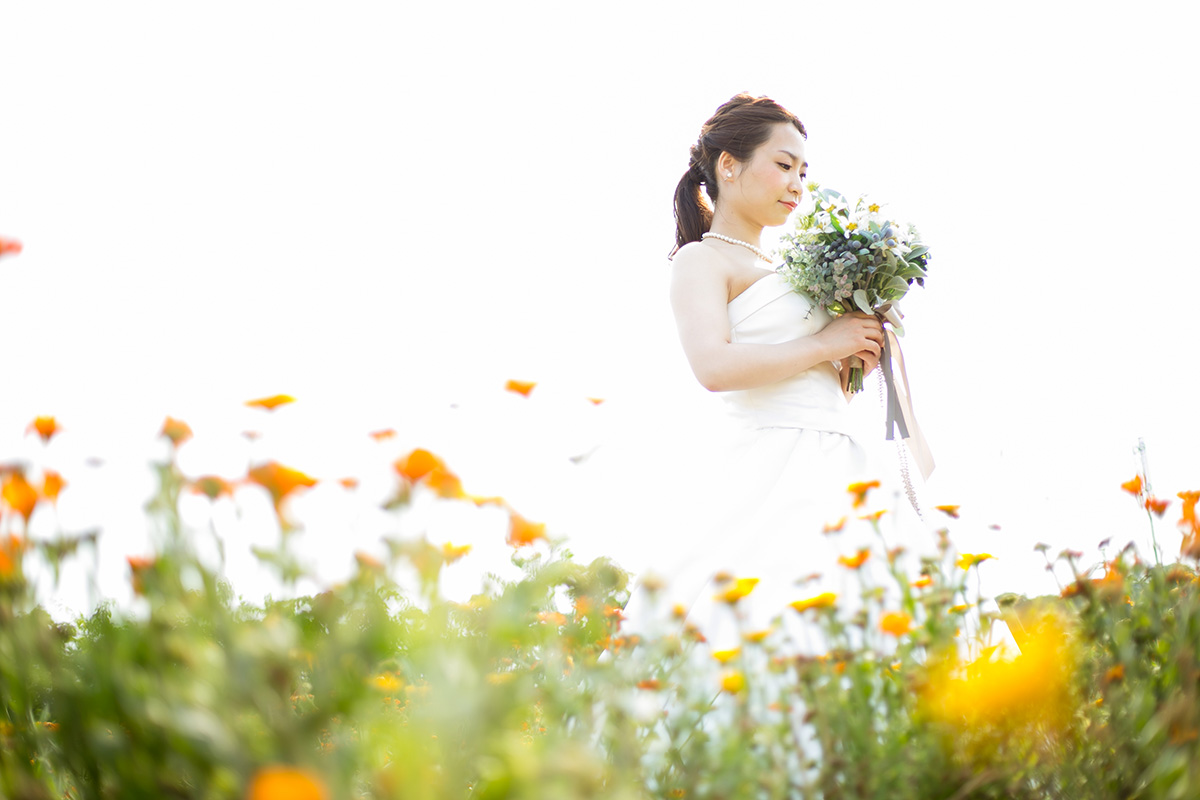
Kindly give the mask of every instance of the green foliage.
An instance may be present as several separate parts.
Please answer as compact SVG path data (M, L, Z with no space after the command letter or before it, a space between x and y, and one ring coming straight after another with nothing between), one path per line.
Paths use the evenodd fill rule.
M269 765L283 765L315 790L336 798L1003 798L1192 797L1199 786L1200 595L1194 571L1184 565L1144 566L1129 549L1108 561L1098 579L1077 570L1078 554L1063 554L1078 578L1058 598L1001 597L1000 612L1024 652L1015 658L987 649L990 615L977 613L981 597L969 595L970 578L991 556L954 553L944 535L938 557L923 559L919 576L907 574L897 553L886 554L888 586L863 585L863 610L848 620L820 596L791 610L822 630L829 647L803 657L777 633L745 631L743 647L712 656L698 631L668 612L642 636L621 635L619 609L628 597L628 575L604 558L583 566L553 542L513 550L521 579L494 583L465 603L450 602L437 591L441 569L454 569L454 553L421 539L390 537L386 564L361 556L353 579L317 594L244 604L195 553L176 507L184 479L171 460L159 467L160 490L147 508L164 542L155 557L129 561L138 604L125 611L106 603L72 625L58 624L36 605L20 564L35 550L53 564L79 548L6 536L0 590L0 796L16 798L262 798L290 796L264 778ZM278 548L262 555L286 582L303 573L285 531ZM393 577L410 568L421 577L420 590L407 593ZM752 583L726 597L730 615Z

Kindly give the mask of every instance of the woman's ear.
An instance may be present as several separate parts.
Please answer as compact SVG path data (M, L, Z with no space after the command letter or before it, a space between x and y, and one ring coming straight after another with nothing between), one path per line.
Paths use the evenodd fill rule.
M717 173L715 177L718 182L725 182L730 180L738 174L739 162L727 151L722 151L719 155L716 161Z

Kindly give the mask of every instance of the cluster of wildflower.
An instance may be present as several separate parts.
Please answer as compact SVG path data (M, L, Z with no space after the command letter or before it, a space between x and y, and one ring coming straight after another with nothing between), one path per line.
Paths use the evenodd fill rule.
M855 308L870 313L903 297L914 282L923 287L930 255L915 227L890 220L880 215L880 206L861 197L852 203L834 190L824 189L814 183L809 186L812 206L807 213L797 217L794 230L783 237L783 266L780 270L795 290L810 295L824 311L840 314Z

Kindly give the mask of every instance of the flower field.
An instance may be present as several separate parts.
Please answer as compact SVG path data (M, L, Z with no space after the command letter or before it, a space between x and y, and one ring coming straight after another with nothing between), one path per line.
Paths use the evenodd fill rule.
M986 553L957 553L943 531L938 554L907 569L904 554L879 547L847 552L834 567L861 575L862 609L846 619L834 594L799 595L786 611L822 628L829 647L818 654L796 655L773 630L743 630L741 646L714 652L677 609L663 608L657 627L638 637L622 633L622 606L629 596L630 576L606 559L576 564L560 542L498 497L475 497L436 453L413 449L392 464L395 493L386 506L399 513L420 493L450 503L503 508L519 580L493 580L466 603L445 599L438 585L469 548L398 535L386 538L387 559L358 553L353 578L321 592L253 603L235 601L232 589L198 554L178 506L185 492L224 502L250 490L270 497L278 524L278 545L255 552L290 587L306 575L291 543L303 523L291 517L288 500L317 481L273 460L252 466L239 478L183 474L176 457L193 436L185 421L167 418L161 430L169 456L156 466L160 486L145 508L161 538L154 554L128 557L128 579L138 602L124 611L109 603L66 625L39 608L29 570L52 574L93 547L95 533L29 537L30 522L73 481L45 464L0 462L0 796L15 798L806 798L1044 798L1193 797L1200 789L1200 596L1193 564L1200 551L1195 492L1179 493L1185 537L1181 563L1150 564L1130 547L1103 556L1092 570L1081 552L1057 554L1076 577L1057 597L998 597L999 614L984 613L968 578L992 558ZM727 576L717 595L729 615L756 588L754 576ZM1122 486L1153 518L1165 516L1171 504L1144 494L1140 477ZM993 616L1005 619L1021 653L996 648L987 636ZM27 433L48 443L60 430L55 418L33 420ZM878 513L831 525L820 535L837 536L846 524L878 525ZM889 585L874 585L862 565L886 562ZM847 488L857 504L875 487L864 482ZM292 400L281 396L251 402L268 409ZM941 506L949 522L959 511Z

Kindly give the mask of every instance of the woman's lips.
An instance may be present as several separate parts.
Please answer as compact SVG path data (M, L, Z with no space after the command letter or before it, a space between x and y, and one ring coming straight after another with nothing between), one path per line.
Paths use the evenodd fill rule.
M797 204L792 202L784 201L780 201L783 205L787 206L790 210L794 210L797 206Z

